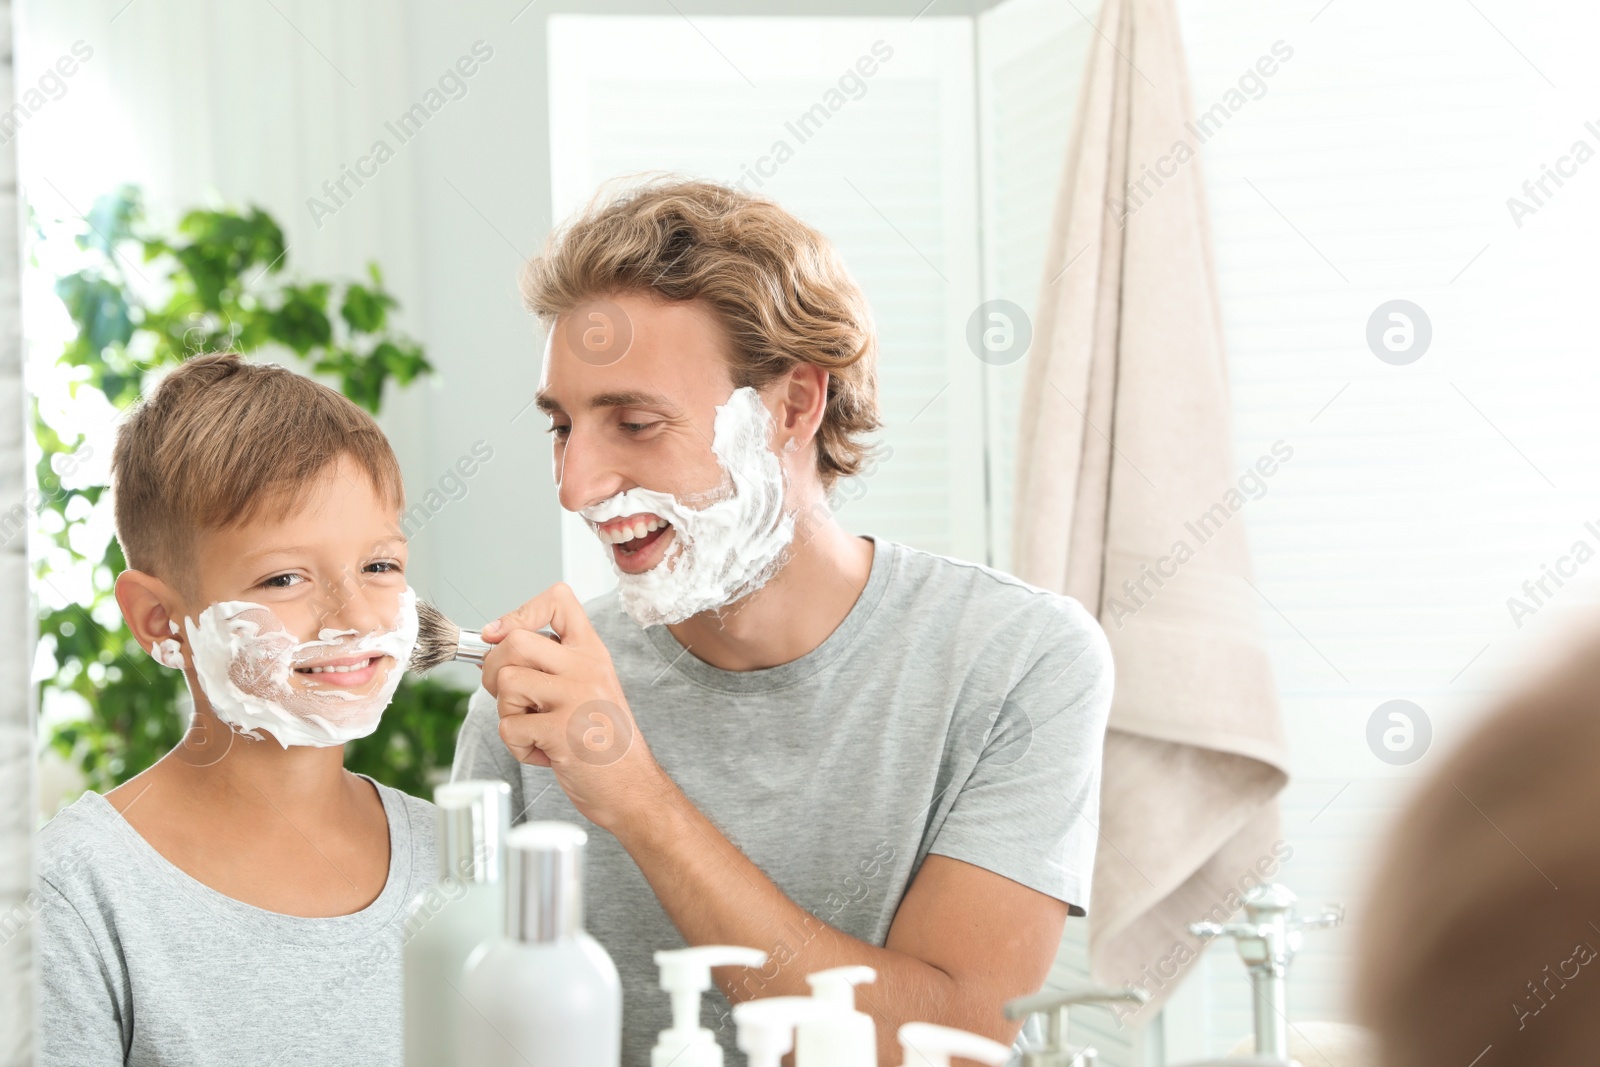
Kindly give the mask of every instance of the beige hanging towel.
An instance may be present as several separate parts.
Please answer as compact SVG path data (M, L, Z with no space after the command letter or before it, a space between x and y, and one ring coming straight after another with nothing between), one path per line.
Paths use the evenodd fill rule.
M1215 127L1196 126L1173 0L1103 0L1053 225L1019 430L1015 562L1020 577L1077 598L1099 617L1114 650L1116 688L1106 742L1099 847L1089 912L1091 971L1098 982L1135 982L1153 995L1142 1016L1157 1010L1199 948L1186 923L1225 917L1242 891L1274 873L1282 859L1276 795L1287 782L1287 755L1271 671L1259 628L1261 601L1252 584L1242 511L1267 477L1231 457L1228 375L1198 148ZM1282 451L1263 460L1265 470L1282 461Z

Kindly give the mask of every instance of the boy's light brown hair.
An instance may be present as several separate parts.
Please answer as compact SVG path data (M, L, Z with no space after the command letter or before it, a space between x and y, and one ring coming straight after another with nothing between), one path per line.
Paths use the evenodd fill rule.
M283 506L290 493L323 473L339 457L348 455L370 476L379 496L402 508L404 493L399 465L391 446L372 418L340 393L279 365L250 362L232 353L194 357L173 370L132 410L118 432L112 458L112 486L116 534L129 567L168 580L191 593L195 576L190 562L198 532L248 523L265 509Z
M860 471L871 447L862 438L881 426L877 403L876 334L865 297L826 238L771 201L708 181L658 179L596 203L550 238L544 251L525 265L520 283L525 303L546 325L590 299L644 291L671 301L704 300L727 330L734 350L732 373L735 387L761 388L802 362L829 372L827 403L817 438L819 474L825 488Z

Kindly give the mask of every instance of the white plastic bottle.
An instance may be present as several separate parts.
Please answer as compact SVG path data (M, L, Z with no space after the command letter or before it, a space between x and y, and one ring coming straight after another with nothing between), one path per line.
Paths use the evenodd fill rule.
M434 796L438 812L439 881L419 895L408 908L403 952L405 1067L453 1067L455 1007L465 962L476 947L499 934L504 924L503 852L510 821L510 790L506 782L470 780L438 786Z
M712 945L654 952L654 960L660 969L660 987L671 995L674 1024L661 1033L651 1056L651 1067L723 1067L724 1053L711 1032L700 1025L700 996L712 986L711 969L717 966L759 967L767 961L766 954L756 949L733 946Z
M950 1067L952 1056L975 1060L993 1067L1001 1067L1012 1057L1012 1049L995 1041L965 1031L923 1022L914 1022L902 1025L897 1034L902 1048L904 1065L916 1064L920 1067Z
M748 1067L780 1067L783 1058L793 1047L796 1026L837 1014L837 1008L813 997L799 996L776 996L741 1002L733 1006L733 1015L737 1028L737 1045L747 1056Z
M472 1067L620 1067L622 1005L619 975L607 952L583 928L583 856L587 835L580 827L561 822L531 822L512 828L508 837L505 933L478 948L468 960L457 1005L458 1063Z
M859 965L837 967L807 975L813 998L836 1009L835 1013L815 1021L802 1023L797 1026L795 1048L795 1067L877 1067L877 1037L875 1024L871 1016L856 1010L854 989L856 985L875 981L877 972L871 967Z

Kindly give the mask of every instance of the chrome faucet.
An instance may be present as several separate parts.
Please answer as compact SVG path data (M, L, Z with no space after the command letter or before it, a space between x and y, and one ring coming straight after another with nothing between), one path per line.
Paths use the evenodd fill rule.
M1312 916L1300 917L1294 910L1296 895L1282 884L1267 884L1248 891L1243 902L1244 921L1225 923L1201 922L1189 924L1190 932L1204 941L1232 936L1249 972L1253 993L1255 1056L1289 1060L1289 1032L1286 982L1289 965L1303 943L1303 930L1334 927L1344 919L1343 906L1333 905Z
M1086 1047L1075 1054L1068 1047L1068 1009L1075 1004L1145 1003L1150 997L1147 992L1131 985L1119 990L1091 984L1085 984L1058 991L1047 991L1011 1000L1005 1004L1004 1013L1009 1020L1024 1019L1034 1014L1049 1012L1046 1049L1024 1052L1020 1067L1094 1067L1097 1057L1096 1049Z

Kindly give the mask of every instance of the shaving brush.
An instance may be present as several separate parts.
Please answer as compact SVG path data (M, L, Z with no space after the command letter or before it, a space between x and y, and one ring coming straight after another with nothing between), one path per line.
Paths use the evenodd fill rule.
M493 646L483 640L480 632L461 629L432 604L418 599L416 606L418 618L418 635L409 665L411 671L421 674L448 662L456 661L467 662L481 667L486 654Z

